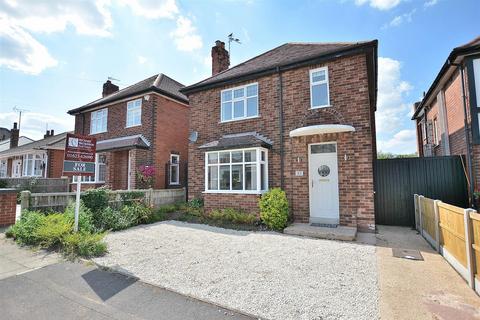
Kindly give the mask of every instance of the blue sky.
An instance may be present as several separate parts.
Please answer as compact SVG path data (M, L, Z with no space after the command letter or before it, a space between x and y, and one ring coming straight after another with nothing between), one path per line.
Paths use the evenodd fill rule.
M323 42L379 39L379 101L377 115L377 136L379 149L390 152L403 153L415 151L415 135L413 123L410 119L412 104L426 91L453 47L466 43L480 34L480 0L328 0L306 1L226 0L222 1L142 0L99 0L95 1L59 0L0 0L0 126L9 127L19 116L11 109L16 106L28 110L22 120L22 134L40 139L46 127L57 132L73 129L73 118L66 114L66 110L80 106L100 96L102 83L110 76L118 79L121 88L157 73L162 72L187 85L210 76L210 49L216 39L226 40L226 36L232 31L243 43L232 45L232 65L286 42Z

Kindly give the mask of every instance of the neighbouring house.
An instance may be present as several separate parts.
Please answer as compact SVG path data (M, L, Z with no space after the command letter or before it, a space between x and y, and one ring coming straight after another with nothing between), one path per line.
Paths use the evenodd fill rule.
M338 224L371 231L375 228L374 207L374 161L376 153L375 118L377 91L377 41L346 43L286 43L229 69L229 54L222 41L217 41L212 50L212 77L180 90L188 96L191 108L190 117L191 142L189 146L189 198L202 197L207 211L216 208L235 207L258 213L258 201L261 194L270 188L279 187L286 191L294 221L303 223Z
M3 151L10 149L11 145L11 143L15 144L16 135L13 141L10 139L12 130L18 130L16 127L16 123L14 123L14 128L11 130L4 128L0 128L0 152ZM19 136L17 146L21 146L28 143L35 141L25 136ZM14 136L16 132L17 131L14 131ZM2 173L0 170L0 174Z
M61 178L63 169L63 159L65 147L66 133L54 135L54 130L47 130L43 139L26 143L22 145L19 144L19 130L15 122L11 130L10 143L9 148L0 152L0 177L18 178L27 177L52 178Z
M473 192L479 190L480 178L480 36L466 44L453 49L421 101L414 104L414 114L412 118L416 122L417 142L418 154L423 157L457 155L463 155L465 160L465 166L468 172L470 184L470 196L473 197Z
M103 86L102 98L89 103L81 107L68 111L69 115L75 115L75 133L95 137L97 141L97 150L96 173L94 177L82 177L88 187L105 185L113 189L136 189L150 187L161 189L181 187L185 185L186 175L186 165L188 158L188 117L189 109L188 98L178 90L185 86L165 75L160 73L125 88L121 90L109 80ZM144 172L143 178L148 175L147 170L152 175L149 181L142 179L140 173Z

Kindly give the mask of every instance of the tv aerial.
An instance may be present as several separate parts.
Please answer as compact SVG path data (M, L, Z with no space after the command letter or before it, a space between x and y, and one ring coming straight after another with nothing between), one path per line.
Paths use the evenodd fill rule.
M233 33L230 33L228 36L228 51L230 55L231 47L231 43L233 42L237 42L235 43L241 44L241 43L240 39L236 38L235 38Z

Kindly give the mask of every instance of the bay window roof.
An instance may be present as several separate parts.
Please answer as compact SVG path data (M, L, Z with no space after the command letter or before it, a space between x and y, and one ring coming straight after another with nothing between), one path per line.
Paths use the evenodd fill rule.
M199 149L210 150L221 150L234 148L255 147L263 147L269 149L272 147L272 141L267 138L256 132L245 132L247 133L242 133L226 135L222 136L220 139L206 143L198 147Z

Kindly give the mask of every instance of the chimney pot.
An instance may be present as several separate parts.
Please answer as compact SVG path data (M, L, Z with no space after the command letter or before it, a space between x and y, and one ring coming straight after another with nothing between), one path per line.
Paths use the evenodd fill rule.
M229 52L225 49L225 43L219 40L215 41L215 46L213 46L211 51L212 61L212 76L217 74L229 68L230 62Z
M54 129L50 130L50 136L53 136L54 134L54 130L52 130Z
M111 82L110 80L107 80L103 85L102 97L105 97L109 95L118 91L119 91L119 87Z
M50 137L49 136L50 131L48 130L47 129L45 135L44 133L44 138Z
M10 149L12 149L18 147L19 135L19 130L17 126L17 125L16 121L13 125L13 129L12 127L10 134Z

